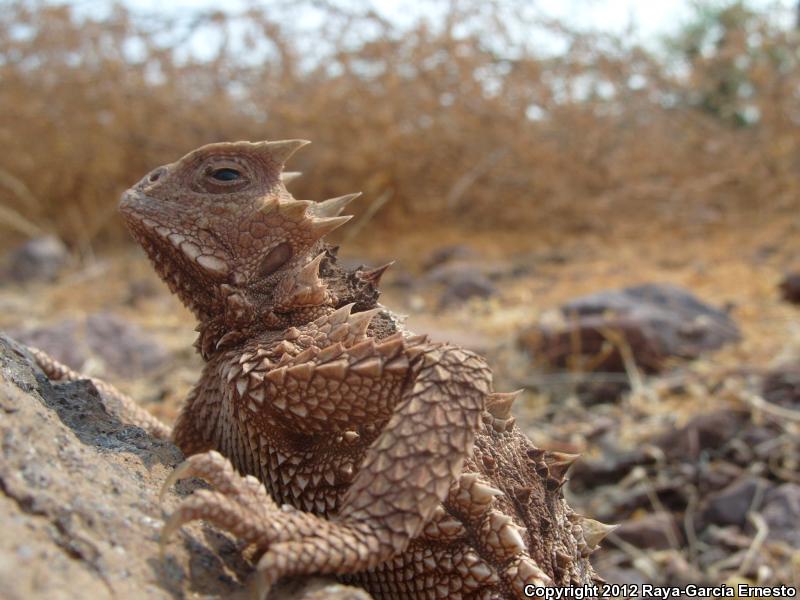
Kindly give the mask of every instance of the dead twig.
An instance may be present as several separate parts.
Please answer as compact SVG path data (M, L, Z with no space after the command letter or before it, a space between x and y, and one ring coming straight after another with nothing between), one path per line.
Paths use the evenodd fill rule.
M739 398L752 408L756 410L761 411L771 416L796 423L800 423L800 411L798 411L783 407L771 403L759 395L751 393L740 394Z
M44 233L42 229L17 211L8 206L0 205L0 223L27 236L32 237L38 236Z
M389 200L393 197L394 193L392 189L387 189L370 204L365 212L359 220L349 229L344 239L345 242L349 241L357 236L360 231L364 228Z
M748 520L755 526L756 532L748 549L736 573L739 576L743 576L749 572L753 563L769 533L769 528L765 520L759 512L750 511L747 516Z
M687 505L684 515L684 527L688 548L689 563L696 567L698 566L697 560L699 555L698 548L698 540L694 522L694 517L699 500L699 496L697 489L694 485L690 485L687 491L688 498Z
M493 168L493 166L508 154L508 149L497 149L485 156L471 169L459 177L451 187L446 196L446 205L448 209L456 208L460 203L462 198L469 188L482 176Z

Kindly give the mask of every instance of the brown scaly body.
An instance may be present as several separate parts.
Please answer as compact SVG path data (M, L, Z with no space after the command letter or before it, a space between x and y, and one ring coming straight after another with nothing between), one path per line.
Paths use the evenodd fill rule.
M573 514L559 491L574 456L537 450L516 428L510 410L514 394L494 393L487 363L469 351L409 334L390 311L377 304L377 284L383 269L342 272L322 236L350 219L339 214L354 195L318 202L295 200L284 187L283 164L305 141L276 142L211 144L151 173L122 196L120 211L162 278L199 319L197 348L207 363L171 434L188 458L166 484L191 475L207 478L214 491L200 490L182 503L164 528L165 539L185 522L202 518L228 530L261 552L257 571L263 593L281 576L326 572L364 587L377 598L523 598L525 585L584 585L597 581L587 558L609 528Z

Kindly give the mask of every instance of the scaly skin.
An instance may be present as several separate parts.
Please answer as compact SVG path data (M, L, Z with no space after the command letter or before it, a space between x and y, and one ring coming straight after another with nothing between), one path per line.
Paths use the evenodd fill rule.
M199 319L197 347L206 362L202 377L189 396L171 436L189 458L171 477L167 485L182 477L202 476L215 488L198 491L180 505L165 527L164 539L189 520L204 519L230 531L260 552L257 574L262 595L281 576L326 572L362 586L378 598L524 598L525 585L579 585L597 582L587 557L609 528L573 514L559 491L574 456L537 450L519 431L509 410L515 394L494 393L488 365L472 352L409 334L395 316L377 303L377 284L383 269L345 272L336 265L334 252L324 245L322 237L349 219L339 214L354 195L318 202L295 200L284 187L282 165L305 141L211 144L153 172L124 194L119 210L161 277Z

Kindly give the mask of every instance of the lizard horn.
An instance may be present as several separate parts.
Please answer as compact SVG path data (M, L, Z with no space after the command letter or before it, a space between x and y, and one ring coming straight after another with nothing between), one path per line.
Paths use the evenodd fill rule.
M274 161L282 165L297 151L310 143L310 141L298 139L291 140L267 141L257 143L257 147Z

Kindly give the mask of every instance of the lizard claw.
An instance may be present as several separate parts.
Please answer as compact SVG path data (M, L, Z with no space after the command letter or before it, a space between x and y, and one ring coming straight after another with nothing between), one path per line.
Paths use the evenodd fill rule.
M271 589L273 584L266 575L264 571L257 569L253 575L250 586L251 590L251 597L255 600L266 600L268 594Z
M169 489L181 479L187 478L193 476L193 465L189 460L185 460L172 471L164 482L159 492L159 503L163 504L166 495Z
M202 477L215 489L200 489L182 501L166 522L160 537L162 555L169 539L184 524L194 520L203 519L231 532L247 543L265 547L280 535L269 516L279 510L260 482L252 476L242 476L237 473L229 461L216 451L191 456L175 469L165 481L160 494L162 501L165 493L178 480L190 477Z
M206 452L192 457L179 466L167 481L165 487L186 476L201 476L216 488L197 490L181 502L166 522L161 534L160 542L162 554L171 536L186 523L196 520L203 520L229 532L242 543L266 551L260 560L253 586L257 598L264 598L274 582L284 575L320 572L336 572L360 561L367 566L380 560L380 540L376 533L363 530L356 525L340 522L335 523L287 505L280 507L270 496L258 480L251 476L241 476L233 468L229 461L216 452Z
M255 544L260 547L266 547L275 536L275 531L264 523L265 516L264 512L270 508L266 505L262 511L249 510L235 499L218 491L206 490L198 490L179 505L166 522L160 536L160 545L162 552L171 537L186 523L201 519L206 520L232 533L246 544Z
M192 456L175 468L165 481L160 491L159 499L162 503L168 489L181 479L196 477L204 479L214 488L220 492L228 494L235 493L240 486L241 477L234 469L229 461L219 453L215 451L210 451L205 453Z

